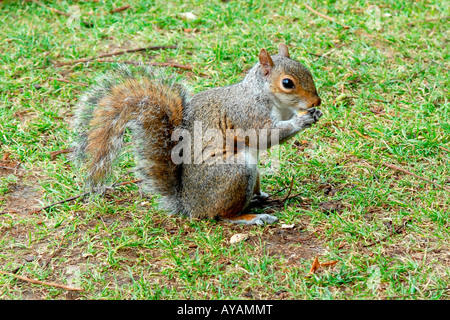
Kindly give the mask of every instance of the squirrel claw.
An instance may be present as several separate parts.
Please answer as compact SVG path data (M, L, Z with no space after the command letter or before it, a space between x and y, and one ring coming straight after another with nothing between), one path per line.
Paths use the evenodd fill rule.
M297 124L302 128L307 128L311 127L312 124L316 123L323 114L321 111L315 108L312 108L308 109L307 113L300 115L296 119Z
M313 117L314 121L315 122L319 120L319 118L323 116L323 114L320 110L315 108L312 108L308 110L308 114L312 117Z

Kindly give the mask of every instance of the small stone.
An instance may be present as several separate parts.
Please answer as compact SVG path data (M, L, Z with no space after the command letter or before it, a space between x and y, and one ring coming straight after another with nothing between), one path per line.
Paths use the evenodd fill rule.
M23 257L26 262L31 262L35 260L35 256L33 255L28 255Z
M248 239L248 234L242 233L238 234L236 234L231 237L229 241L230 241L230 244L233 244L239 242L244 241Z
M180 13L178 14L183 20L190 21L197 19L197 16L191 12L183 12L185 13Z

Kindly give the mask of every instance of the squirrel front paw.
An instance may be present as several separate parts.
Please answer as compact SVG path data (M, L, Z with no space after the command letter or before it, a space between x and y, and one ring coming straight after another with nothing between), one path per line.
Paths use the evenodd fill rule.
M298 115L294 118L295 124L296 122L297 127L303 128L307 128L311 126L312 124L316 123L323 114L321 111L315 108L311 108L304 114Z

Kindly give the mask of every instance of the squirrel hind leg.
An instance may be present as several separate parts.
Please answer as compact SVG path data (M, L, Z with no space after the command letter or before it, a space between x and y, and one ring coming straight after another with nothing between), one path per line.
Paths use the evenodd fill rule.
M223 219L222 220L232 223L241 224L251 225L252 224L261 225L273 223L279 220L278 219L278 218L272 215L266 214L244 214L234 217Z

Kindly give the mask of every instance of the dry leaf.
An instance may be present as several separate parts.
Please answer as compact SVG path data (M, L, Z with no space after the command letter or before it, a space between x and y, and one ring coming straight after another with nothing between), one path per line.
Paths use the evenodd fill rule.
M337 260L333 261L327 261L329 262L320 263L320 265L321 267L325 267L334 265L339 261Z
M344 93L340 94L340 95L336 97L335 102L335 103L338 102L344 101L350 99L350 97Z
M308 276L313 274L316 273L317 269L320 267L326 267L334 265L338 262L338 260L325 262L324 263L320 263L317 255L314 260L310 270Z
M354 132L358 134L359 136L368 140L374 140L368 136L363 134L359 131L356 129L354 129Z
M318 256L316 256L311 267L310 272L309 270L309 275L311 275L315 273L320 266L319 259L318 261Z

